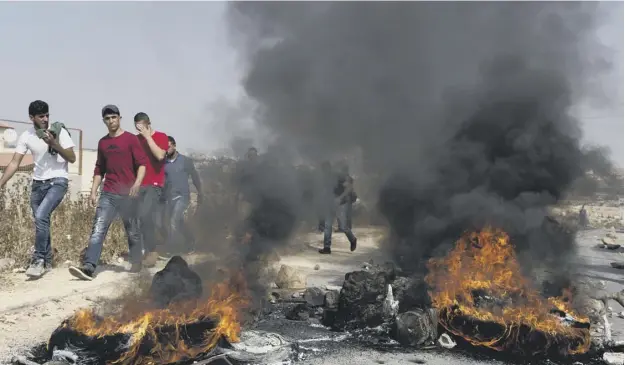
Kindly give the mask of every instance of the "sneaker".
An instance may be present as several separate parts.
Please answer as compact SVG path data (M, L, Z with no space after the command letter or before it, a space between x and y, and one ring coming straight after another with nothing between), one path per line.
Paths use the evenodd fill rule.
M89 281L93 280L94 276L94 270L87 266L88 265L83 265L82 267L78 267L72 266L69 267L69 271L71 275L81 280L85 280Z
M357 246L357 238L354 238L354 240L350 242L350 251L352 251L352 252L356 250Z
M155 266L158 260L159 256L157 252L150 252L145 255L142 264L146 267L150 268Z
M331 249L329 248L323 248L318 250L318 252L321 254L331 254Z
M25 273L28 277L37 279L41 277L47 272L45 267L45 263L43 259L36 259L32 261Z
M142 264L140 263L134 263L136 264L132 264L130 269L129 272L132 273L140 273L142 269Z

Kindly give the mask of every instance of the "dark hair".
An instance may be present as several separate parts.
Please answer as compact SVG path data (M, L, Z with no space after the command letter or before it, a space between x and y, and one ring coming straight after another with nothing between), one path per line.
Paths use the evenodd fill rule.
M176 142L174 138L175 137L169 136L168 137L169 142L170 142L174 145L176 145Z
M49 107L47 103L43 101L39 100L34 100L36 101L31 102L29 106L29 116L34 116L44 114L48 114L49 112Z
M134 117L134 122L145 121L149 123L150 121L149 117L146 113L142 112L138 112Z

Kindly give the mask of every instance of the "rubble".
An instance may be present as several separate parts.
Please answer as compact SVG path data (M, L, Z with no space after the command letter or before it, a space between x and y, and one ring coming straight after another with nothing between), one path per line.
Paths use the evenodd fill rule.
M625 361L625 358L623 353L619 353L608 352L604 353L602 358L605 363L609 365L623 365Z
M302 289L306 288L306 277L301 273L295 269L287 265L282 265L279 271L275 280L276 286L281 289Z
M325 294L321 289L314 287L312 288L308 288L304 291L304 295L303 296L307 303L312 306L314 307L323 306L324 304L325 298Z
M396 316L392 333L392 337L404 346L416 347L420 347L433 344L436 340L437 336L437 328L438 320L436 310L432 309L425 311L416 308L415 310L402 313Z
M329 309L336 309L338 306L340 292L336 290L331 290L327 292L326 293L324 297L324 307L328 308Z
M443 348L450 349L454 348L457 344L456 343L447 333L444 333L439 337L438 342Z

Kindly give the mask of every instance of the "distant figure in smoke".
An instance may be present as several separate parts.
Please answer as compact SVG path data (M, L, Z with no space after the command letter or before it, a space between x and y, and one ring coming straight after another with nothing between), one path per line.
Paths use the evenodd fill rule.
M324 247L318 251L321 254L331 254L331 247L332 225L334 218L338 218L339 228L347 237L350 243L350 251L354 251L357 246L357 239L352 232L351 227L346 223L351 220L352 209L352 205L356 198L353 188L353 179L349 174L349 169L347 164L341 164L336 179L336 184L333 191L334 198L334 202L326 214L324 229Z
M176 148L176 141L172 136L168 136L169 143L167 153L165 169L165 200L167 216L169 219L169 226L167 243L168 249L180 250L181 235L184 237L184 245L186 250L190 251L193 249L195 241L193 235L184 220L184 214L188 207L190 202L190 194L189 179L190 177L198 193L197 198L198 205L203 202L202 187L201 181L192 161L190 158L179 153Z
M256 171L259 165L258 150L254 147L250 147L245 155L245 159L239 162L236 169L236 183L238 191L237 194L236 208L239 218L243 218L249 215L254 195L254 190Z
M587 229L589 225L589 221L587 211L585 208L585 205L583 205L580 210L579 213L579 224L581 228L586 229Z
M318 219L318 225L317 229L322 234L325 230L325 225L326 213L330 207L333 197L333 193L332 189L336 175L333 172L331 163L328 161L323 161L319 166L318 171L316 171L315 204L316 212Z

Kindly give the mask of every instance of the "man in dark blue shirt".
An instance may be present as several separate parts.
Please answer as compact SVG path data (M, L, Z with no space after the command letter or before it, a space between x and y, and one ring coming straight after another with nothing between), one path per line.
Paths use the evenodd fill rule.
M203 199L201 181L197 172L191 159L179 153L176 148L176 141L172 136L168 136L169 142L166 156L165 173L165 201L167 212L169 219L169 229L167 241L167 245L170 250L178 251L181 247L181 236L184 236L184 246L187 251L192 251L194 244L194 238L184 220L184 214L190 203L190 193L189 178L190 176L197 191L197 203L201 204Z

